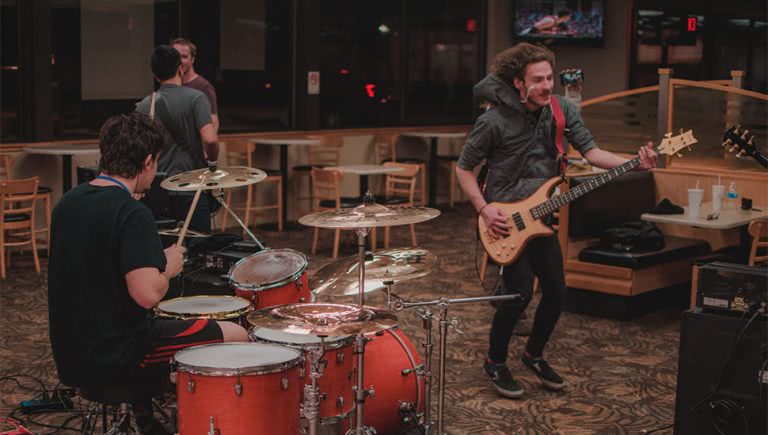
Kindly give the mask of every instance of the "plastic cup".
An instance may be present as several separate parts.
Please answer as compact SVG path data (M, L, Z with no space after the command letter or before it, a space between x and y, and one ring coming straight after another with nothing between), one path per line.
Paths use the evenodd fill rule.
M712 185L712 213L720 213L722 209L722 201L725 195L725 185Z
M700 188L688 188L688 211L690 218L694 219L698 219L700 215L701 205L703 198L704 194L704 190Z

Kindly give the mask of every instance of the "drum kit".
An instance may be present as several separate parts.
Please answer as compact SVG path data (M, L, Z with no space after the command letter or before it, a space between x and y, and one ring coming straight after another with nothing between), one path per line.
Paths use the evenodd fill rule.
M249 326L250 343L216 343L193 347L175 353L172 377L176 384L179 434L200 433L203 427L210 434L252 434L343 433L347 434L401 433L414 428L425 434L443 434L447 329L456 325L446 316L450 304L513 299L514 295L420 301L409 301L394 294L393 285L428 275L437 263L436 257L425 249L413 248L366 252L366 237L372 228L420 223L439 217L439 210L421 207L386 207L375 203L369 193L363 204L355 208L331 210L302 216L298 222L312 227L355 229L359 255L335 261L319 270L310 280L307 276L308 257L290 249L265 249L234 264L227 277L237 296L204 296L176 298L162 302L154 309L158 317L227 319ZM191 208L179 232L178 244L182 243L200 191L243 186L264 180L264 172L254 168L234 167L202 169L167 178L163 183L164 189L196 192ZM415 346L399 328L395 312L412 308L422 320L425 333L423 361ZM431 415L432 359L432 324L434 317L428 306L438 307L439 363L437 421ZM214 196L254 241L263 246L219 196ZM366 296L374 299L381 307L366 305Z

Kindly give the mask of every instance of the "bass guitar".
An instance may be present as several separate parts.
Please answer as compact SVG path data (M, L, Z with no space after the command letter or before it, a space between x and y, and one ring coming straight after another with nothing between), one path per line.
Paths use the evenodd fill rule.
M730 152L738 151L736 157L740 158L744 155L748 155L752 157L765 168L768 168L768 156L759 151L753 141L755 137L748 130L743 128L739 125L730 128L724 133L722 146Z
M565 205L589 192L638 167L641 163L639 156L619 166L593 177L589 182L582 184L559 195L551 195L554 188L562 182L562 177L555 177L547 181L529 197L523 200L510 203L493 202L489 204L508 216L509 236L498 236L487 227L482 216L478 216L478 225L481 241L490 258L499 264L506 265L515 261L526 245L532 239L551 235L555 231L542 221L543 218L553 213ZM660 145L654 149L659 155L678 155L681 150L698 142L690 129L673 137L670 132L662 139Z

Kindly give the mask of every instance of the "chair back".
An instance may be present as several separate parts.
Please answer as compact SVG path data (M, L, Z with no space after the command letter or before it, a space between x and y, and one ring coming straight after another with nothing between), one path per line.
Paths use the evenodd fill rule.
M384 133L376 136L374 140L376 163L380 164L386 161L396 162L396 145L399 135L398 133Z
M325 210L330 208L320 206L320 201L334 201L336 210L341 207L340 183L341 173L337 170L332 169L312 168L311 172L313 196L313 210L318 211Z
M411 164L391 162L385 162L382 166L389 167L397 167L402 168L402 171L386 174L385 193L387 199L396 196L404 197L408 199L408 203L403 205L413 206L414 202L415 190L417 177L419 173L420 167L418 164Z
M309 147L309 161L312 166L317 167L331 167L339 165L341 151L343 144L343 135L324 135L322 136L308 136L312 139L318 139L322 141L322 144L314 145Z
M12 179L12 170L13 164L15 157L14 155L5 153L0 153L0 180Z
M768 219L760 219L751 222L748 227L748 231L752 239L748 264L751 265L755 265L755 263L768 262L768 241Z
M35 202L37 198L37 192L39 184L39 177L36 176L31 178L15 180L6 180L0 181L0 213L4 215L22 214L29 213L32 217L34 221Z
M224 165L229 166L245 165L248 167L252 167L252 155L255 149L255 145L252 143L244 139L230 139L225 141L219 141L220 145L224 145L225 151L224 155L225 159Z

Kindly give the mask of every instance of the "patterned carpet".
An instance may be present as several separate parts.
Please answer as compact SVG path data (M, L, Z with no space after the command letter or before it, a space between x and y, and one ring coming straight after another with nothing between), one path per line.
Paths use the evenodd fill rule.
M452 434L634 434L672 423L674 406L680 312L661 311L629 321L619 322L565 312L546 351L547 360L570 382L565 392L555 393L543 389L532 374L518 361L525 342L523 337L514 337L509 360L511 369L527 391L523 400L509 400L498 396L482 370L492 308L486 303L452 305L448 315L457 320L461 335L452 329L448 341L447 356L446 431ZM15 255L9 277L0 283L0 376L17 376L18 384L8 378L0 382L0 416L8 415L21 401L32 398L41 387L31 377L40 379L49 390L58 384L48 337L45 272L35 275L29 255ZM420 246L439 256L439 267L428 277L401 284L395 291L406 299L433 300L439 297L471 297L485 294L478 281L475 263L474 215L468 206L446 211L437 219L417 226ZM303 230L281 233L259 231L268 246L275 248L290 248L309 253L311 230ZM319 253L310 259L310 273L331 262L332 232L321 231ZM420 344L422 339L421 322L412 311L399 312L401 328L414 343ZM392 229L393 247L408 245L407 227ZM342 256L355 255L355 245L350 233L343 237ZM35 418L55 426L61 424L70 414L58 414ZM38 433L50 433L54 430L30 424L30 428Z

